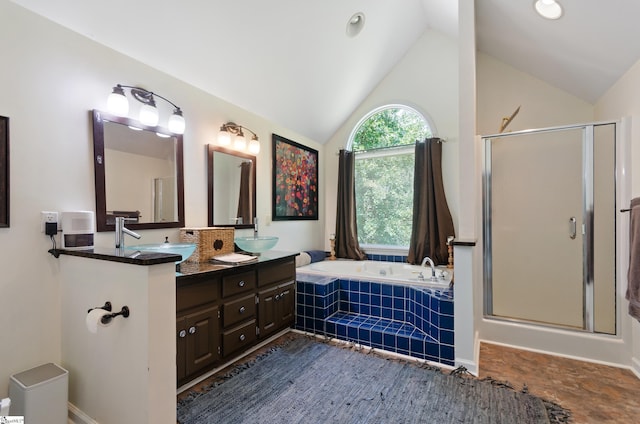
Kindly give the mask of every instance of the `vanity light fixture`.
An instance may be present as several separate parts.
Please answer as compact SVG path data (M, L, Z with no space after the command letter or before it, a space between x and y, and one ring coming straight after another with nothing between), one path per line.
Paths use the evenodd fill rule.
M248 150L248 152L254 155L258 154L260 150L260 143L257 134L248 128L238 125L232 122L227 122L221 126L218 135L217 141L220 146L231 146L231 134L235 135L233 147L236 150ZM253 135L247 146L247 140L244 135L243 129L249 131Z
M563 12L561 5L555 0L536 0L534 4L534 8L538 14L547 19L553 20L558 19L562 16Z
M164 97L143 88L117 84L108 98L107 103L108 110L115 115L125 117L128 115L129 107L128 101L125 95L124 88L129 88L132 96L144 105L140 108L139 121L144 125L154 127L158 125L159 115L154 96L167 102L174 107L174 112L169 118L167 126L168 130L176 134L183 134L185 129L185 120L179 107L169 100Z

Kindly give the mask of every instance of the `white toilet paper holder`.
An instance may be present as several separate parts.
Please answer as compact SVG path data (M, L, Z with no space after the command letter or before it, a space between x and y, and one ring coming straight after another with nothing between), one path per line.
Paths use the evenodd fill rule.
M130 315L130 311L129 307L124 305L119 312L112 313L110 314L106 314L101 317L101 323L105 325L109 323L114 318L118 316L122 316L127 319ZM102 309L111 312L112 310L112 306L111 302L107 301L102 307L98 307L94 308L88 310L88 313L95 309Z

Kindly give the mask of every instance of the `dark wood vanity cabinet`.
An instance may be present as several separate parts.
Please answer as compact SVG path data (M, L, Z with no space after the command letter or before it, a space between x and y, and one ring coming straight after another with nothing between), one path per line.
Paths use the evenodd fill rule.
M295 303L295 256L287 256L281 259L265 260L257 263L218 270L179 276L177 280L176 302L177 308L177 385L182 385L212 369L223 361L229 361L260 341L293 324Z

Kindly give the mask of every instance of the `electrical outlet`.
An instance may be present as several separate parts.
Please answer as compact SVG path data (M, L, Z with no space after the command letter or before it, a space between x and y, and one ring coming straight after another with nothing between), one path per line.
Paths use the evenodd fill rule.
M42 211L41 214L41 232L44 233L45 231L45 224L48 223L58 223L58 212L52 211Z

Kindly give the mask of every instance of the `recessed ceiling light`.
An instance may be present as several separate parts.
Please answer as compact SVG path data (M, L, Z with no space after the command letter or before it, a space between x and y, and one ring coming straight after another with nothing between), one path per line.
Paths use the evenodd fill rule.
M562 8L558 2L554 0L536 0L534 4L535 9L543 18L554 20L559 18L562 16L563 12Z
M346 34L350 37L354 37L360 33L364 26L365 22L365 15L361 12L357 12L348 20L346 30Z

